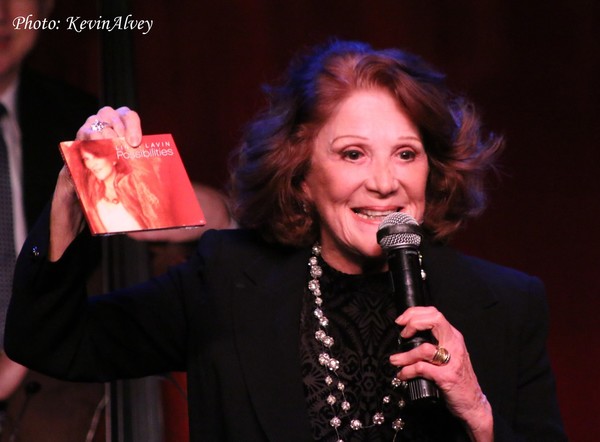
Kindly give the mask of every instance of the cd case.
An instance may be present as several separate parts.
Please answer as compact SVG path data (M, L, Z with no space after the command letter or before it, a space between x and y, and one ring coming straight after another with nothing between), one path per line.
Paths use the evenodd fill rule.
M134 148L128 145L124 138L66 141L60 143L60 150L71 175L92 235L110 235L121 233L162 229L185 228L196 228L204 225L206 221L172 136L169 134L145 135L139 147Z

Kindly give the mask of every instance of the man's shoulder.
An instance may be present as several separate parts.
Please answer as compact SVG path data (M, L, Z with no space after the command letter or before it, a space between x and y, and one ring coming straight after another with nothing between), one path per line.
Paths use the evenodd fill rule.
M25 69L21 72L18 95L19 112L21 119L43 114L50 119L54 116L63 120L76 119L81 125L87 115L96 112L98 105L97 99L87 92L72 86L62 81L30 69Z

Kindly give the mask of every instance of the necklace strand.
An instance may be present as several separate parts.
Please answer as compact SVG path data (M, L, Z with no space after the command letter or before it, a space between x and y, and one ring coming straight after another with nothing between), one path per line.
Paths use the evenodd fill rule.
M333 356L332 348L336 342L327 332L330 320L325 316L319 278L322 276L323 272L318 259L321 253L321 247L317 242L312 248L312 255L309 260L308 264L311 278L307 286L313 297L315 306L313 313L317 321L317 329L314 337L321 347L318 362L326 371L325 381L329 391L326 401L327 405L333 414L333 418L329 419L329 425L335 430L338 442L344 442L340 435L340 429L346 420L349 420L349 425L352 430L356 431L384 424L386 420L383 409L392 406L392 399L391 395L385 395L381 401L382 407L373 414L371 423L364 423L360 420L352 417L352 405L345 394L346 386L339 377L340 361ZM391 426L395 432L392 442L395 442L398 432L404 428L405 424L402 418L398 416L392 421ZM407 384L393 377L390 384L392 389L405 389ZM406 404L403 398L397 401L396 405L399 411L403 409Z

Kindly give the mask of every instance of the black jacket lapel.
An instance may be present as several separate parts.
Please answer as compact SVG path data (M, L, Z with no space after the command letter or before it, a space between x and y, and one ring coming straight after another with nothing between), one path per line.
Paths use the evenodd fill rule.
M304 441L311 439L299 360L299 327L302 298L307 279L309 249L288 254L265 258L261 261L249 263L241 279L234 282L235 290L234 325L244 378L259 420L263 426L269 440Z

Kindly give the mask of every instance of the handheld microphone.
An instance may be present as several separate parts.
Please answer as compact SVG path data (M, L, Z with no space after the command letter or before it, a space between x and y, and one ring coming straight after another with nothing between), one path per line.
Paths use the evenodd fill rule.
M395 212L385 217L378 228L377 237L378 242L386 254L397 309L399 314L403 313L409 307L426 305L423 281L426 275L422 270L419 249L422 237L422 231L416 220L409 215L399 212ZM416 378L408 381L407 395L410 401L421 403L438 401L441 396L435 383L423 378ZM429 330L418 332L409 339L399 337L400 351L406 352L426 342L435 343L435 339Z

